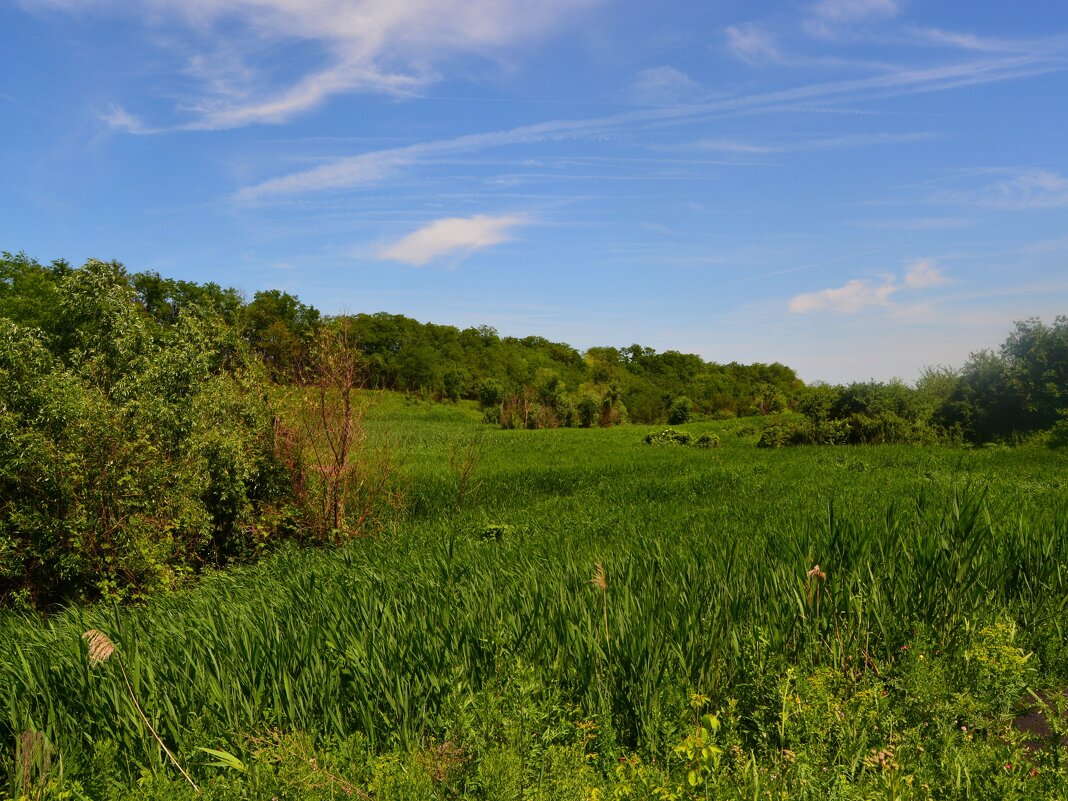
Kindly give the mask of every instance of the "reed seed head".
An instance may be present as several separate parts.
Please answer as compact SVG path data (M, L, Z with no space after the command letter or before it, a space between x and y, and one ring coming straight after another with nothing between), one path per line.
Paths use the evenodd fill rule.
M826 580L826 575L824 571L822 571L819 564L815 564L806 574L810 581L814 579L818 581L822 581Z
M112 656L115 651L115 645L104 633L96 629L90 629L83 634L82 638L88 640L88 657L89 665L92 666L105 662Z
M606 572L601 562L597 561L596 564L596 568L593 577L588 582L603 592L607 590L607 581Z

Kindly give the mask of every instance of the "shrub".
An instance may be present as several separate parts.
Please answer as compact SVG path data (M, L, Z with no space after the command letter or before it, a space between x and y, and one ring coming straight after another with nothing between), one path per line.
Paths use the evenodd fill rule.
M996 713L1006 714L1021 697L1034 670L1029 663L1030 656L1016 645L1016 628L1012 620L982 627L973 635L971 646L965 653L968 676L971 680L976 700Z
M1048 447L1057 449L1064 448L1068 448L1068 409L1062 409L1059 413L1061 418L1049 431L1047 440L1046 440Z
M825 420L808 426L809 438L813 444L834 445L848 444L852 432L849 422L845 420Z
M696 440L695 445L700 448L718 448L720 445L719 437L715 434L711 433L704 433Z
M847 441L852 444L928 444L938 440L935 431L925 424L912 422L892 412L887 411L871 415L857 413L850 416L846 422L849 431Z
M686 446L690 444L692 439L688 433L682 432L672 428L667 428L660 432L648 434L644 439L645 444L656 446L675 446L677 445Z
M795 423L791 422L770 425L764 428L757 443L757 447L770 448L808 444L812 442L811 426L806 423Z
M482 540L499 541L507 537L512 536L513 530L512 526L507 524L495 523L485 524L479 533L479 538Z

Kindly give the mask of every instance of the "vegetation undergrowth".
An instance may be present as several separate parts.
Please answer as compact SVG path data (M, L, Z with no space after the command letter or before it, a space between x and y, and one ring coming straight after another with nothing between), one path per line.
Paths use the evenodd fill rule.
M647 448L638 429L483 432L472 452L478 409L411 402L392 395L372 410L368 430L408 421L400 450L412 489L404 518L376 536L328 550L285 549L257 565L206 576L199 583L134 606L75 607L42 621L7 612L0 620L5 782L12 797L177 798L195 795L141 720L115 664L89 665L84 631L104 631L120 651L130 684L153 727L207 797L284 798L929 798L1054 797L1068 780L1054 735L1037 746L1011 724L1029 689L1062 688L1068 677L1063 621L1066 565L1064 453L1042 448L979 450L908 446L758 450L747 422L691 424L694 435L717 433L720 449Z

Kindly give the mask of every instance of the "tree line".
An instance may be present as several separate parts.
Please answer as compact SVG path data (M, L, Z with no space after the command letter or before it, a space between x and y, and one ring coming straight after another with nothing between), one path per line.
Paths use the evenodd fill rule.
M381 312L345 316L349 336L361 354L368 380L378 386L442 400L476 400L506 425L530 426L610 424L625 421L653 423L688 415L735 416L783 410L802 383L792 369L781 364L714 364L693 355L670 350L662 353L636 344L625 347L595 347L582 352L567 344L536 336L501 336L490 326L464 328L420 322L404 316ZM186 311L215 317L230 327L260 356L274 381L298 381L319 330L339 323L290 294L277 290L259 291L247 302L236 289L165 278L154 272L128 274L117 264L113 265L126 278L131 300L142 314L161 326L174 325ZM24 255L5 254L0 262L0 316L56 336L63 324L55 314L63 281L77 271L62 259L44 266Z
M1050 325L1036 318L1017 322L1012 333L998 349L974 352L962 368L928 367L912 387L901 381L855 383L837 386L816 383L797 392L792 404L804 417L765 428L759 444L770 447L806 444L955 443L1015 443L1039 439L1054 447L1068 446L1068 316L1057 316Z

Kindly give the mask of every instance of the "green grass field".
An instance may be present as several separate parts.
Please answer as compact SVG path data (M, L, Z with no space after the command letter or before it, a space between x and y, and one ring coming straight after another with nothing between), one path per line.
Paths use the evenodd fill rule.
M474 407L437 405L391 396L374 410L371 434L392 439L405 476L406 507L377 534L332 550L287 549L252 566L214 575L140 606L70 609L44 621L0 616L0 776L12 798L184 798L198 795L165 755L136 709L133 698L207 798L535 799L1068 798L1068 767L1056 708L1068 679L1068 457L1041 448L843 447L756 449L757 422L742 420L678 426L693 434L718 433L720 448L647 447L642 438L656 427L503 431L480 425ZM1037 698L1049 699L1043 716L1053 730L1043 739L1017 731L1013 718ZM482 453L464 493L447 456L479 436ZM95 627L116 643L118 657L90 667L82 633Z

